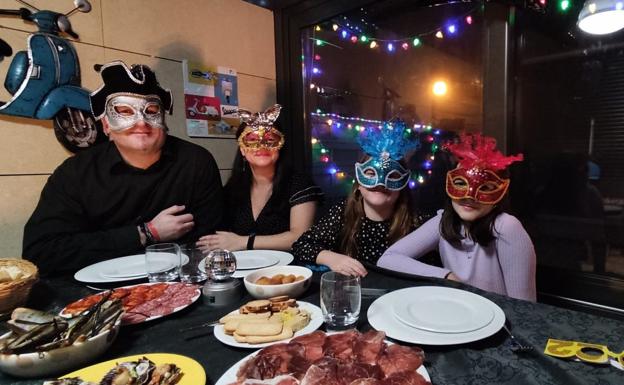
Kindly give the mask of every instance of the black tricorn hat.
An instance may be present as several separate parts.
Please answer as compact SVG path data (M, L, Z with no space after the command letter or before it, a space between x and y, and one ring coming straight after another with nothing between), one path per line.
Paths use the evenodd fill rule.
M171 91L160 86L153 71L148 66L140 64L133 64L130 68L123 61L114 61L101 66L99 70L104 83L100 88L90 94L90 102L92 112L95 118L99 120L104 116L106 104L108 97L114 94L122 93L127 94L154 95L159 97L165 110L170 114L173 112L173 99Z

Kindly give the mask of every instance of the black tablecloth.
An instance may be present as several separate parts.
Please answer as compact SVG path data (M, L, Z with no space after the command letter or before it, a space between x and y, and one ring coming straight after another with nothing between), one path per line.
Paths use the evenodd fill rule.
M597 384L624 384L624 372L610 366L599 366L549 357L542 353L548 338L554 338L604 344L616 353L624 350L624 322L540 304L517 300L489 293L467 286L443 280L395 276L372 271L362 281L362 287L394 289L423 285L441 285L457 287L483 295L498 304L504 311L514 334L523 342L534 347L533 352L515 353L510 349L508 336L503 330L486 339L468 344L452 346L422 346L426 355L425 365L435 385L492 384ZM230 347L221 343L211 334L201 335L210 329L183 333L179 330L216 319L241 305L237 304L227 308L210 308L201 297L198 302L179 312L151 322L123 327L113 345L97 362L134 354L164 352L186 355L198 361L205 369L207 376L207 384L214 384L226 370L254 350ZM69 278L58 278L41 281L34 289L29 306L41 309L60 310L64 305L94 292ZM311 288L299 299L319 305L319 275L315 274ZM24 380L0 374L0 384L30 385L41 384L44 379ZM362 303L362 311L358 327L361 332L371 328L365 317L367 309L375 299L364 297ZM251 299L247 296L241 300L241 304Z

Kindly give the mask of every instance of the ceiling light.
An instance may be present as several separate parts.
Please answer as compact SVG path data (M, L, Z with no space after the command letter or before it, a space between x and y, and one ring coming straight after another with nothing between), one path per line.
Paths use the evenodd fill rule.
M586 1L579 15L578 24L579 28L585 32L591 34L600 35L612 33L624 28L624 0L586 0Z

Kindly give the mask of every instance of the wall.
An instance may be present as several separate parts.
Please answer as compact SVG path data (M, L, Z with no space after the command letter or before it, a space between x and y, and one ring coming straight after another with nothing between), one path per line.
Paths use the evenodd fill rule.
M252 110L258 110L275 102L275 58L273 12L239 0L150 0L91 0L93 8L89 14L77 13L70 18L73 28L80 36L80 41L74 41L80 60L83 86L92 90L100 86L100 77L93 69L93 65L117 59L124 60L127 64L138 63L146 64L155 70L161 84L174 92L174 113L167 121L173 135L190 140L210 150L216 158L224 181L228 176L236 149L235 141L231 139L188 139L184 125L182 69L181 60L187 59L213 65L233 67L238 71L240 105ZM17 118L0 115L0 258L20 257L23 227L36 205L40 192L48 177L61 162L71 155L56 141L51 122ZM0 37L12 47L14 52L25 49L27 37L35 28L19 19L0 16ZM33 6L65 13L74 6L71 0L44 1L31 0ZM24 6L13 0L0 0L0 9L15 9ZM0 65L0 74L5 75L12 58L6 58ZM11 97L5 90L0 89L0 100L6 101Z

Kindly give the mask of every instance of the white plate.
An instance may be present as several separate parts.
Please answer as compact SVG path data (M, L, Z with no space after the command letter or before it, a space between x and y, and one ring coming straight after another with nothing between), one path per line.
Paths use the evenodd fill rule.
M400 321L414 328L441 333L464 333L474 331L488 325L494 319L494 312L489 301L483 297L467 291L453 289L452 295L445 287L426 287L420 291L418 296L411 296L395 302L392 306L394 314Z
M393 307L397 301L405 301L409 299L426 295L432 287L428 286L421 286L397 290L383 296L374 301L368 309L367 315L370 325L377 330L386 332L387 336L394 339L410 343L432 345L450 345L466 343L481 340L494 334L501 329L505 321L505 315L502 309L490 300L483 298L489 305L494 315L490 323L479 329L463 333L439 333L411 327L400 321L394 316ZM458 294L458 289L439 287L442 291L446 291L450 297ZM428 309L421 309L426 313Z
M191 298L191 303L174 308L171 312L166 314L153 316L149 317L142 321L138 322L129 322L125 321L122 315L122 325L126 325L130 324L141 323L150 321L155 320L182 310L191 305L198 300L201 294L201 290L198 286L195 291L195 295ZM149 286L159 284L165 284L169 285L178 284L183 284L179 282L159 282L157 283L148 283L126 286L118 288L117 289L125 288L130 289L140 286ZM71 314L65 313L65 307L58 313L63 317L71 317ZM99 295L102 293L96 293L95 295ZM91 297L89 296L83 297L84 298Z
M120 282L139 279L147 277L145 266L145 254L138 254L136 255L126 256L103 261L88 266L76 272L74 277L77 281L87 283L101 283ZM182 254L182 265L188 263L188 256Z
M257 350L242 359L236 363L225 372L214 385L228 385L237 382L237 373L242 364L247 360L253 357L258 354L262 350ZM416 371L428 381L431 382L429 374L423 364ZM393 343L389 341L385 341L388 345Z
M321 309L319 307L307 302L297 301L301 309L306 310L311 314L310 322L302 329L295 333L293 338L313 332L323 324L323 317ZM223 325L216 325L214 328L214 336L223 343L230 346L255 349L265 347L277 343L282 343L287 342L291 339L287 339L273 342L258 344L241 343L236 341L233 336L226 334L224 331ZM238 310L235 310L229 314L238 314Z
M281 260L273 254L254 254L248 253L250 254L240 258L237 255L237 269L246 270L252 269L256 269L273 266L277 264Z
M278 262L271 266L285 266L289 264L294 260L294 256L291 254L283 251L269 250L245 250L243 251L235 251L234 253L237 259L237 265L242 261L252 258L263 258L267 257L269 258L274 257L278 258ZM238 268L232 276L234 278L242 278L259 269L244 269ZM205 257L199 264L198 268L205 273Z

